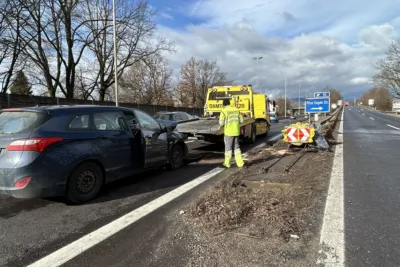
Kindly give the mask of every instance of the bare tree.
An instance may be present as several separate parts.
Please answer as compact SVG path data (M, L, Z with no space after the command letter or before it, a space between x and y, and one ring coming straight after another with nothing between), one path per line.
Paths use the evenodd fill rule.
M5 71L0 72L2 87L1 92L5 94L10 87L14 74L22 70L24 66L24 62L20 60L20 55L23 48L21 44L20 37L20 33L22 25L22 22L20 17L22 10L21 6L14 3L16 2L9 0L11 1L1 1L0 5L0 66L4 67ZM15 14L11 17L10 14Z
M75 81L74 98L77 99L90 100L94 100L93 96L92 96L90 91L88 89L90 85L90 81L87 77L87 75L84 70L81 69L77 71Z
M362 101L364 105L368 105L368 100L370 99L374 99L374 106L376 109L385 111L392 110L392 97L390 93L387 89L375 87L369 90L362 95L359 100L361 103Z
M280 116L283 116L285 113L285 98L281 96L282 97L278 97L275 101L276 101L276 114ZM290 110L295 106L296 106L291 100L287 99L286 100L286 109L290 114Z
M58 17L54 17L48 5L54 3L54 1L36 0L12 0L16 5L22 8L21 14L10 14L14 19L21 18L23 26L17 35L21 41L22 45L26 47L23 52L24 57L31 61L34 67L38 68L41 72L37 74L44 78L37 81L43 82L49 92L50 96L54 97L56 93L56 88L60 85L61 69L61 58L57 58L57 51L54 51L54 45L51 44L52 40L57 41L61 39L56 35L60 32L58 28L60 24ZM18 29L12 25L12 29L16 33ZM56 32L50 38L49 33L55 31ZM53 66L52 61L56 61L56 66ZM53 26L52 23L57 20ZM52 29L53 27L57 30Z
M175 89L175 96L181 106L192 107L203 107L206 101L207 89L213 86L222 85L226 85L230 83L226 78L226 73L221 72L216 61L210 61L206 59L197 60L193 56L188 62L182 65L180 73L180 81L178 85Z
M389 47L388 51L386 52L385 57L378 61L376 65L377 72L372 79L377 87L384 88L390 91L393 95L400 96L400 41L392 43Z
M81 0L9 0L17 7L21 9L20 13L13 12L9 16L14 20L21 20L21 26L20 30L12 23L11 28L14 33L19 39L23 48L23 54L30 62L32 66L31 75L36 74L37 77L44 77L37 79L48 89L50 96L55 97L57 91L59 88L66 98L74 98L75 79L77 66L82 59L84 51L94 41L95 35L92 34L87 26L88 22L85 15L86 9L81 3Z
M172 71L162 56L158 54L154 54L135 63L125 72L121 79L122 90L121 94L122 98L127 102L150 105L166 105L170 106L173 105L172 92Z
M164 51L173 51L173 45L164 38L155 36L156 25L153 21L155 13L146 1L137 1L117 0L117 42L118 60L117 65L118 73L118 77L122 76L126 70L135 64L152 55ZM99 100L103 102L110 88L114 83L114 61L113 52L114 48L112 22L112 0L106 0L100 1L92 0L86 0L90 19L90 29L93 34L99 34L94 43L90 43L90 48L95 55L98 62L98 68L93 74L93 84L89 90L93 92L96 88L98 90Z
M331 92L330 93L330 100L333 105L333 103L337 104L338 100L342 100L343 98L342 94L337 90L330 86L326 86L324 90L325 91Z

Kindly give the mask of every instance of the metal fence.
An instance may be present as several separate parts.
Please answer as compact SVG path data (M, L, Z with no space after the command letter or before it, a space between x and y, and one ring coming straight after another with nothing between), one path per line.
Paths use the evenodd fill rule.
M5 94L0 94L0 108L11 108L30 107L38 105L42 106L49 105L99 105L114 106L116 103L108 101L101 102L89 100L76 99L54 98L50 97L30 96L25 95ZM136 108L143 111L153 115L157 112L162 111L181 111L186 112L192 115L203 116L203 109L201 108L175 107L171 106L155 105L147 105L131 103L119 103L119 106L123 107Z

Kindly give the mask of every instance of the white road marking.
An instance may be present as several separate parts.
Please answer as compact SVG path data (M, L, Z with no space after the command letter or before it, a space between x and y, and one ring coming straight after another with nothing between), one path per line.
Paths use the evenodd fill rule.
M362 113L362 115L367 115L364 113Z
M283 133L279 133L281 134L278 134L269 139L268 141L275 141L283 137Z
M29 267L37 267L41 266L46 267L50 266L55 267L60 266L70 260L125 228L147 215L166 204L187 192L197 186L213 177L225 169L217 167L203 175L179 187L127 214L92 232L75 241L39 260L28 266Z
M345 255L344 224L344 196L343 181L344 177L343 168L343 124L344 110L341 117L341 120L337 140L338 144L335 149L335 152L330 181L328 194L326 202L323 222L320 239L320 251L321 255L316 263L322 263L326 266L339 267L345 267Z
M370 117L371 120L376 120L374 118Z
M192 143L196 141L194 140L188 140L190 141L185 141L185 143Z
M400 128L393 126L389 124L386 125L388 126L395 129L400 130Z

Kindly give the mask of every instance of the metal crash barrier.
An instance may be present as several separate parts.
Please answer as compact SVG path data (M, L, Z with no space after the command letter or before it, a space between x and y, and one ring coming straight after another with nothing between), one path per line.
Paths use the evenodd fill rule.
M315 131L314 127L310 127L310 123L301 122L297 122L297 123L289 125L289 126L282 130L283 136L283 141L296 146L301 146L302 144L313 143L314 141Z

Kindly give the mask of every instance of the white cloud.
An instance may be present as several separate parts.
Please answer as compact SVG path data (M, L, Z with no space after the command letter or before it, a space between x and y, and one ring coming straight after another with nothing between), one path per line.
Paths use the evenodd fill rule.
M171 14L170 16L170 14L165 12L161 12L159 15L163 18L172 20L173 18Z
M399 37L400 17L400 6L397 1L388 0L372 1L344 0L331 1L303 0L292 1L284 0L250 0L246 1L218 0L197 1L186 7L187 13L198 19L204 20L201 24L187 26L180 30L160 26L159 31L176 43L177 53L168 56L173 67L177 70L192 56L213 60L217 60L222 70L228 73L230 79L247 84L256 84L258 72L260 86L265 92L277 95L283 93L285 74L284 60L288 59L288 95L298 96L298 81L302 81L301 86L310 92L317 91L328 85L336 87L346 95L353 95L371 87L370 78L374 73L373 65L385 52L390 42ZM258 67L252 57L263 56Z
M349 82L350 84L357 85L363 85L371 83L371 79L367 77L354 77L356 78L352 78Z

